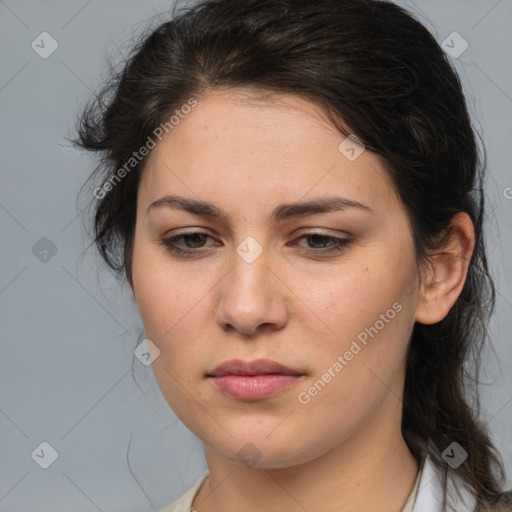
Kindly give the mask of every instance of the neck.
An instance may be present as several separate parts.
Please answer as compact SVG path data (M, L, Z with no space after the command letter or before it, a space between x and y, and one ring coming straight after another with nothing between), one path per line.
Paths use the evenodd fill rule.
M346 512L361 511L400 512L405 504L414 484L418 471L418 463L409 450L401 434L401 414L396 414L396 407L401 407L401 402L390 392L383 405L365 427L321 456L297 466L282 468L249 468L226 459L206 445L205 450L210 476L196 496L192 507L199 512L210 512L217 511L232 512L242 510L249 512L264 510L271 512L286 510L294 512Z

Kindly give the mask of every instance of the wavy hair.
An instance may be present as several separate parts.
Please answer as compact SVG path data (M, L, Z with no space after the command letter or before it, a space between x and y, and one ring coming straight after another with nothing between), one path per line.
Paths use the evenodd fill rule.
M390 1L364 0L204 0L188 6L139 39L120 71L116 71L80 115L75 144L102 156L93 177L103 187L170 115L191 97L200 98L215 89L245 87L265 93L298 95L322 107L341 134L355 133L368 149L380 156L408 212L418 264L427 261L450 235L450 222L457 212L467 212L474 225L476 241L464 288L448 315L436 325L415 324L408 351L403 406L402 435L418 461L428 452L443 473L445 509L448 467L439 454L455 440L469 453L469 458L456 471L483 511L501 501L504 472L501 460L480 417L477 385L481 351L487 336L487 325L494 306L495 288L488 267L483 232L485 151L480 150L457 73L433 36L414 16ZM132 287L131 266L138 186L145 159L140 160L115 186L102 188L105 194L94 203L94 241L108 266L127 279Z

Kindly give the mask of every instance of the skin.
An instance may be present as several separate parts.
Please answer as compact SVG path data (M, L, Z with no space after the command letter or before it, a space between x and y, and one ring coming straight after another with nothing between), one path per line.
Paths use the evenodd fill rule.
M145 327L146 335L161 351L151 364L164 398L184 424L203 441L210 475L192 504L197 511L276 511L309 512L400 511L412 489L419 468L400 432L406 351L415 322L436 323L448 313L463 287L474 242L472 223L466 214L456 215L450 243L427 264L418 269L408 215L377 155L366 150L352 162L337 148L345 137L330 124L321 109L308 101L291 95L256 99L247 89L213 91L198 100L198 105L150 152L139 187L132 270L134 297ZM217 391L205 375L220 363L237 357L247 361L264 356L304 373L296 385L260 402L235 400ZM298 394L309 389L348 350L358 334L376 323L395 302L403 307L306 406L298 402ZM369 207L371 211L354 208L272 222L270 212L278 205L335 196L355 200ZM227 213L229 219L214 219L165 206L148 209L149 205L167 194L211 202ZM197 251L192 257L175 256L162 243L162 239L197 230L209 237L179 239L175 245ZM250 264L235 249L251 235L264 251ZM323 256L320 249L333 241L303 236L315 234L353 240L341 250ZM245 465L236 453L249 442L257 448L259 458L254 466Z

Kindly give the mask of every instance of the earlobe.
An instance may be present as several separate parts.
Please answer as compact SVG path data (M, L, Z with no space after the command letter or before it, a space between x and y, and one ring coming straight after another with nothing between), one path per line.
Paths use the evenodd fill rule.
M423 324L433 324L443 320L453 306L462 291L466 280L469 264L473 253L475 241L474 227L468 214L461 212L453 217L451 224L450 234L446 243L431 259L431 264L426 277L421 285L420 294L415 320Z

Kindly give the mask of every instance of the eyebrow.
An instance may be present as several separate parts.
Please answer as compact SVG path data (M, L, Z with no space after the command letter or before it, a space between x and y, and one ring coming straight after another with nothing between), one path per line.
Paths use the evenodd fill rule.
M303 216L355 209L374 213L370 207L357 201L339 197L327 197L304 202L281 204L274 209L271 215L271 221L276 222ZM196 200L173 195L166 195L150 204L146 213L155 208L165 206L182 210L195 215L209 217L222 220L223 219L230 221L230 216L221 209L211 203Z
M277 222L296 217L341 211L349 209L357 209L374 213L370 207L357 201L340 197L327 197L309 201L294 203L282 204L274 208L271 217L272 222ZM223 220L221 219L231 220L229 215L213 204L206 202L173 195L167 195L151 203L147 209L146 213L155 208L166 206L185 211L191 214Z

